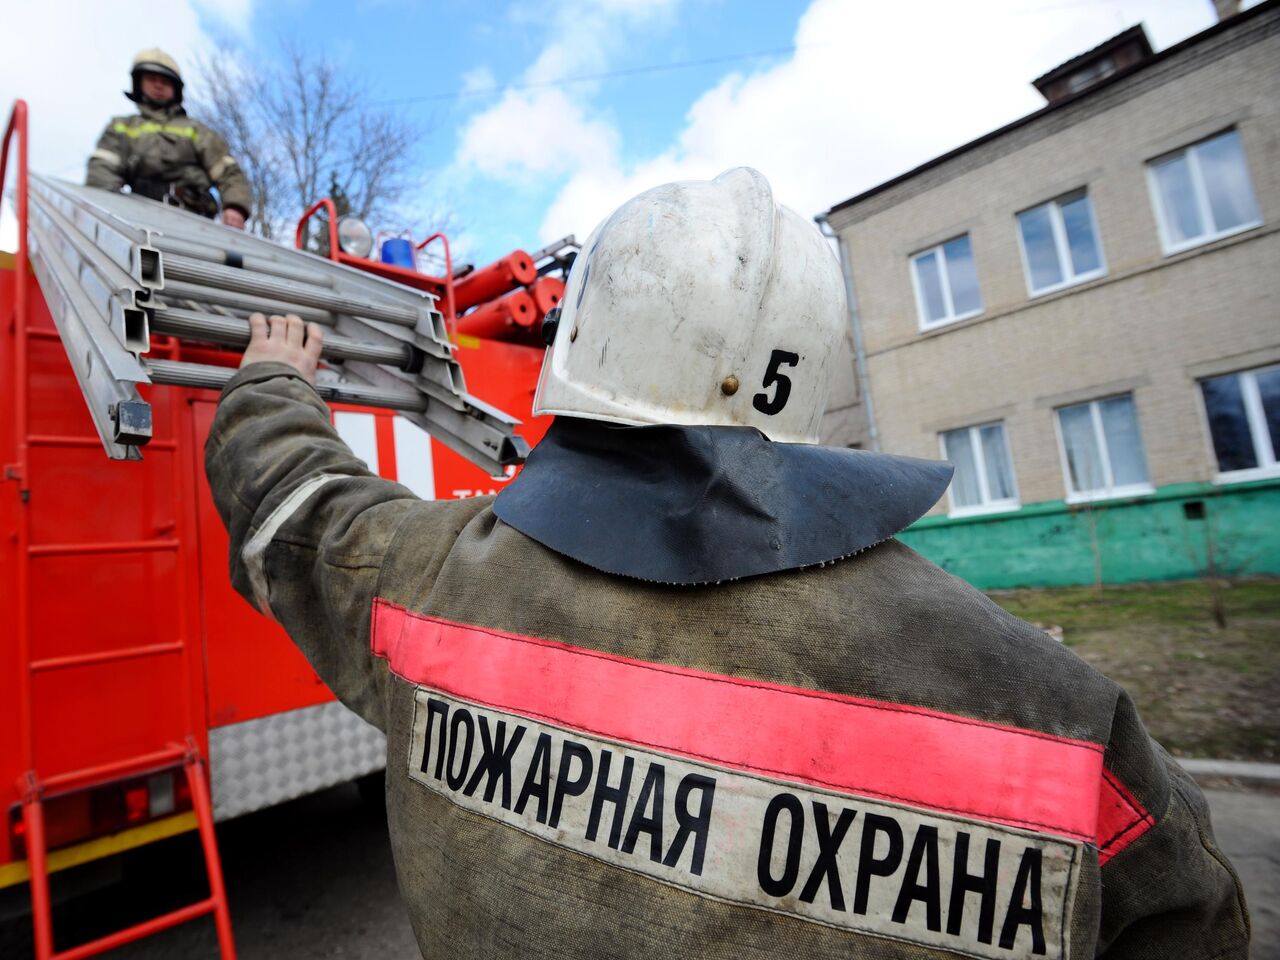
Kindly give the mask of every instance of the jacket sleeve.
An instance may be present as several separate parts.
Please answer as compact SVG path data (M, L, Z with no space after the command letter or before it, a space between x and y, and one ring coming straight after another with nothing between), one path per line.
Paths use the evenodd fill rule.
M278 620L338 698L376 727L384 727L381 692L384 675L370 652L370 616L385 558L399 528L416 511L449 506L418 500L406 487L377 477L345 445L331 425L328 407L292 367L277 363L256 363L243 368L225 387L205 446L206 471L216 507L230 535L230 567L233 586L263 613Z
M231 153L228 145L222 135L210 128L201 126L198 145L201 161L210 179L218 190L223 208L232 207L238 209L247 217L252 214L252 192L245 174Z
M1249 920L1241 882L1230 863L1217 847L1205 798L1193 779L1148 735L1127 695L1121 697L1106 755L1107 771L1128 790L1127 802L1134 804L1134 818L1112 840L1115 852L1101 865L1102 915L1098 955L1106 960L1228 960L1248 960ZM1109 852L1104 841L1100 853Z
M105 129L99 139L95 149L89 158L85 183L89 186L119 192L124 185L130 148L127 138L115 130L113 121Z

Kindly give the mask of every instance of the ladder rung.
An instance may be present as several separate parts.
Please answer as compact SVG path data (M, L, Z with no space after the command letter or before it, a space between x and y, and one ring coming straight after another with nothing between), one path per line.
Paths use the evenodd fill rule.
M417 326L423 316L432 309L430 301L417 308L404 304L378 300L368 296L362 297L352 296L288 279L215 264L180 256L165 258L166 275L175 280L253 295L258 295L329 311L355 314L411 327Z
M47 790L59 789L86 782L106 781L132 773L165 766L184 759L187 752L187 747L177 745L159 751L109 763L53 775L40 781L40 786Z
M163 655L181 652L185 646L182 642L169 643L138 646L94 653L51 658L31 661L30 668L33 672L40 672L135 659L141 657Z
M103 953L107 951L211 913L218 907L218 900L210 897L192 905L178 909L71 949L55 953L50 960L78 960Z
M428 398L418 390L385 388L360 384L333 384L322 382L314 386L321 397L347 403L406 411L422 411L427 408ZM209 389L220 389L237 373L234 368L167 360L148 360L147 368L153 383Z
M166 307L154 310L151 327L155 331L189 339L201 339L223 345L244 348L250 342L250 326L247 320L233 317L223 317L198 311ZM321 356L332 359L350 359L392 365L406 370L412 366L415 356L413 347L405 342L388 345L361 342L335 333L326 333Z
M157 539L154 540L44 544L32 545L28 549L31 556L54 556L149 552L159 552L179 549L180 541L173 539Z

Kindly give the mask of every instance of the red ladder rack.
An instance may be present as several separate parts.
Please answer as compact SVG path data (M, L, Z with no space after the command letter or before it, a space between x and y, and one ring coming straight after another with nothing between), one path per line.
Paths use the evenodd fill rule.
M33 678L40 673L145 657L178 655L184 659L183 680L186 717L193 716L188 645L181 640L98 653L35 660L31 658L30 561L33 554L49 551L48 545L31 546L28 506L31 446L74 444L78 438L31 436L28 409L28 339L46 332L30 328L28 237L28 110L24 100L15 101L0 148L0 191L4 186L10 148L16 136L17 168L15 195L18 230L12 331L14 338L15 441L16 457L4 466L3 481L15 483L19 501L15 573L16 602L12 622L18 649L19 733L26 771L19 781L31 891L36 960L81 960L210 913L214 918L222 960L235 960L235 949L215 833L206 764L193 735L158 751L41 778L36 771L34 727ZM54 947L43 802L46 791L80 788L176 763L181 761L191 794L206 866L210 895L205 899L60 953ZM144 543L73 544L76 552L113 552L142 549L176 549L176 541L155 540Z

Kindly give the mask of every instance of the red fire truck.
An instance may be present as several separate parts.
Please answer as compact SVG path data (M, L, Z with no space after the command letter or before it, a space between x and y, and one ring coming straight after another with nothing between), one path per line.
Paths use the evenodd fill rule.
M0 491L0 659L0 891L30 883L38 957L86 957L199 915L215 917L224 958L234 956L212 824L376 771L384 765L382 735L339 705L280 629L233 592L227 573L228 543L203 476L202 451L218 397L212 390L171 387L143 388L154 414L154 434L141 461L107 461L50 313L27 262L26 107L20 100L10 118L0 156L0 189L11 186L19 221L18 253L0 253ZM299 244L309 217L326 211L329 258L438 296L470 393L524 421L518 430L532 446L547 428L529 412L543 352L536 321L556 302L573 249L571 239L535 256L519 252L458 280L442 234L416 244L444 250L444 270L433 277L406 263L384 263L344 248L332 202L320 201L299 221ZM187 831L200 830L212 893L208 900L72 950L54 952L48 874ZM390 410L333 405L335 427L375 472L406 484L423 498L456 498L497 492L505 479L494 479ZM150 355L234 367L240 358L232 350L156 336ZM5 181L11 145L17 166L12 183Z

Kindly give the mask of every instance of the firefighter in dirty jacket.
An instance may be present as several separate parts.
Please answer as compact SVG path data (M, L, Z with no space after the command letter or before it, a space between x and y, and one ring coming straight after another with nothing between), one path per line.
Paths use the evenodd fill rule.
M841 270L816 228L775 201L763 176L740 168L711 181L668 184L632 199L595 230L572 269L534 409L558 417L519 475L499 496L430 503L375 475L339 439L313 383L322 333L296 318L253 318L253 342L222 396L206 447L208 479L229 535L235 587L286 629L339 699L387 734L387 811L399 880L424 955L463 958L1052 958L1245 959L1249 924L1239 879L1216 846L1204 798L1191 779L1147 733L1128 695L1061 645L893 539L942 495L950 465L816 445L834 347L845 315Z
M131 71L132 89L125 95L138 105L139 114L112 118L88 161L86 185L119 192L126 184L133 193L175 204L212 219L219 213L219 205L210 188L217 188L224 224L242 230L252 208L252 195L246 177L231 154L224 138L206 125L187 116L182 106L183 82L176 62L160 49L149 49L137 54Z

